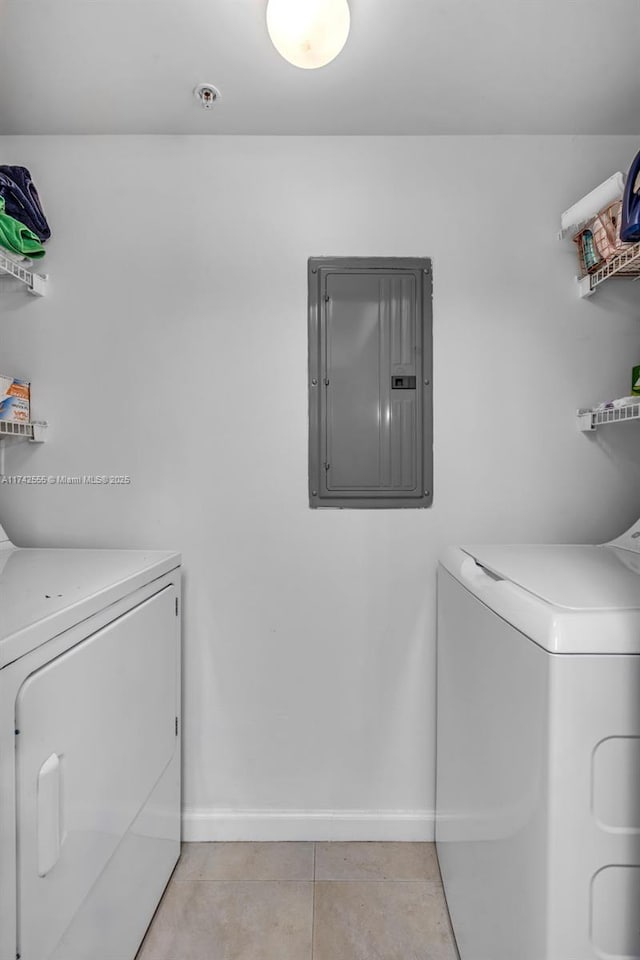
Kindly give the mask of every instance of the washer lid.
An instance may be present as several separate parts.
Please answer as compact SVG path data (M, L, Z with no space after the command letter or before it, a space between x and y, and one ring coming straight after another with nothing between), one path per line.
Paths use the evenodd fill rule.
M498 579L511 581L545 602L559 608L575 611L607 611L640 610L640 555L606 545L504 545L500 546L463 546L462 550Z
M481 602L535 643L552 653L573 654L640 654L640 555L611 546L511 545L507 546L476 546L445 548L440 565Z

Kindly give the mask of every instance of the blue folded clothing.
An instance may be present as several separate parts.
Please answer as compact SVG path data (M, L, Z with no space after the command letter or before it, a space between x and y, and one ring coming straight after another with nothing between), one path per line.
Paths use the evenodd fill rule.
M0 197L4 198L6 213L30 229L42 242L52 235L44 214L38 194L28 169L24 167L11 165L0 165Z

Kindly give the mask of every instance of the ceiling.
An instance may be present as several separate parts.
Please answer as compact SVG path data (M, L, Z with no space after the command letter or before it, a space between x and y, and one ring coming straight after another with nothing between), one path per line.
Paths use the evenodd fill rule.
M447 134L510 133L640 134L640 71L638 67L640 0L350 0L353 27L344 51L331 65L316 71L299 70L282 60L270 43L265 24L266 0L0 0L0 133L329 134ZM207 81L221 88L222 98L211 111L204 111L192 96L194 86Z

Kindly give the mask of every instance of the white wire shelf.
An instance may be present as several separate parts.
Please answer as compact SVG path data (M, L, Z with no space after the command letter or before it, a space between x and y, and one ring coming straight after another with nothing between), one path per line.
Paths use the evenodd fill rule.
M46 421L20 422L6 421L0 420L0 441L9 438L23 439L33 442L44 442L47 425Z
M584 432L591 432L596 430L598 426L614 423L627 422L640 419L640 397L638 397L638 402L615 408L597 409L579 409L577 412L577 418L578 428Z
M621 252L608 260L597 269L585 276L577 278L580 298L591 296L599 285L609 278L616 277L640 278L640 242Z
M5 274L13 277L26 284L28 291L35 296L44 296L47 288L48 276L46 275L33 272L22 265L5 256L0 249L0 274Z

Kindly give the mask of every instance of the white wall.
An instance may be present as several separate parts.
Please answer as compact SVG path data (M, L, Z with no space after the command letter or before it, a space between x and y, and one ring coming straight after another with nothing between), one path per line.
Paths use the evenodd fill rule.
M0 517L19 544L176 547L183 550L185 577L185 800L188 837L429 837L434 773L434 571L443 543L483 541L596 541L620 532L640 512L640 434L634 424L581 436L575 427L574 408L628 392L631 363L640 362L640 292L630 284L611 285L586 302L575 298L573 251L555 241L560 211L616 169L628 167L639 144L632 138L349 138L28 137L0 139L0 157L32 168L54 231L47 258L52 294L39 302L3 281L0 370L32 378L36 413L51 420L51 441L41 448L15 443L7 454L8 474L130 474L130 487L0 487ZM306 504L306 262L308 255L431 255L434 265L435 500L430 511L311 511Z

